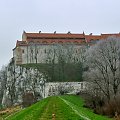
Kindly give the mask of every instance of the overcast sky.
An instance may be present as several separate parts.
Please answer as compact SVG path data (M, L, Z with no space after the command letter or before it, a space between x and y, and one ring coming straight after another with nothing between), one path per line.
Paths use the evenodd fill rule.
M108 33L116 33L120 32L120 0L0 0L0 67L3 65L7 64L12 57L12 50L15 46L16 42L16 40L21 40L21 37L24 29L27 32L36 32L40 31L45 32L52 32L56 31L62 33L66 33L71 30L71 33L82 33L83 31L87 34L91 33L95 34Z

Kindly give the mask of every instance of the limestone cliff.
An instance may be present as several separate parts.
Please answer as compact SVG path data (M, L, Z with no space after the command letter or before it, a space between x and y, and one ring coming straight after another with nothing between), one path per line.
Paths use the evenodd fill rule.
M37 99L43 98L44 96L44 89L45 81L46 81L43 74L38 71L37 69L29 68L30 69L20 66L17 65L17 67L14 63L13 60L8 64L7 69L7 75L6 90L5 88L2 102L3 105L8 106L13 104L17 104L18 102L18 104L22 102L22 95L27 92L32 92L33 94L36 98Z
M75 94L81 91L85 91L87 85L86 82L50 82L47 81L48 76L44 74L39 70L35 68L31 67L24 67L20 65L16 65L15 66L14 61L13 58L9 64L8 64L6 72L7 73L6 79L7 77L6 84L3 97L2 103L4 106L8 106L16 104L21 104L23 101L23 96L27 94L25 93L29 93L33 95L35 99L35 100L39 100L46 97L56 95L65 94L70 93ZM28 99L29 101L29 98Z

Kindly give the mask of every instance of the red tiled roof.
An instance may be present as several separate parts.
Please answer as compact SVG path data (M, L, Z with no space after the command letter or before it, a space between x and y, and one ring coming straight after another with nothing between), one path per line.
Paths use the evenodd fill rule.
M27 46L27 45L26 41L19 41L17 40L16 46Z
M84 35L82 34L70 34L72 33L68 34L62 34L54 33L56 34L52 33L25 33L26 37L29 38L74 38L72 39L76 38L80 39L78 38L84 38Z
M93 40L100 40L101 38L101 36L99 35L85 35L86 42L89 42Z
M101 36L113 36L116 35L114 36L119 35L120 37L120 33L115 33L113 34L101 34Z
M85 38L90 39L101 39L101 36L99 35L85 35Z
M110 36L113 36L120 37L120 33L117 33L113 34L101 34L101 38L104 39Z
M118 33L112 34L106 34L96 35L88 34L90 35L85 35L83 31L83 34L79 34L67 33L68 34L60 33L27 33L25 32L23 33L23 37L22 41L17 41L16 46L26 46L30 43L32 42L35 43L44 44L59 43L71 43L82 44L87 42L91 43L89 42L94 41L102 39L106 39L107 37L112 36L120 37L120 33L116 34Z

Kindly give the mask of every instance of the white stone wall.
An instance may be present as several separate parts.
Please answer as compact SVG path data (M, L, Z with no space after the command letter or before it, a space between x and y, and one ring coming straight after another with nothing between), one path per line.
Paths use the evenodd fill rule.
M59 95L60 94L60 90L63 89L63 91L66 91L68 95L69 94L75 94L81 92L86 91L87 83L88 82L47 82L49 83L45 83L45 97L56 95Z
M21 60L21 64L33 63L37 63L35 62L40 63L45 63L46 62L47 52L49 48L50 50L50 46L46 45L32 45L28 46L20 46L14 49L13 51L13 55L16 65L17 63L17 61L20 56L22 61ZM20 48L21 50L22 51L19 50Z
M81 50L83 46L77 45L70 45L66 47L67 46L63 47L62 45L55 45L39 44L34 44L30 43L32 44L28 46L20 46L14 49L13 51L13 55L16 65L17 63L18 58L21 58L21 63L18 62L18 64L36 63L44 63L49 62L50 59L49 59L51 56L51 60L55 51L56 57L56 61L57 63L57 59L58 53L56 53L60 50L63 50L64 51L64 55L66 55L66 57L69 56L71 56L73 60L73 63L75 59L76 62L79 61L81 56L80 55L82 51ZM68 60L66 61L69 61L69 57Z

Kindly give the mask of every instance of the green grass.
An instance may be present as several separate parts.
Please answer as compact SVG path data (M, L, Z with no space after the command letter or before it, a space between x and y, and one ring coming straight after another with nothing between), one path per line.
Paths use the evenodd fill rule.
M52 118L52 114L55 114L56 120L84 120L81 117L76 114L75 113L71 108L67 105L58 97L57 97L53 96L55 97L50 97L41 101L26 109L14 115L7 118L7 120L51 120Z
M47 120L52 119L52 114L56 114L55 115L56 120L83 120L81 117L76 114L75 113L71 108L67 105L58 97L51 97L49 103L48 101L48 105L47 105L45 110L41 117L41 120Z
M45 107L49 100L49 98L48 98L46 99L45 99L27 108L23 110L18 113L11 116L6 119L7 120L38 120L38 119L42 113L45 108Z
M102 116L94 114L91 109L90 111L89 109L83 107L84 103L84 102L80 97L71 95L67 95L63 96L55 96L46 98L35 104L30 107L27 108L13 115L12 115L5 120L52 120L52 114L56 114L55 115L56 120L84 120L84 118L85 117L90 118L90 120L110 120L109 118ZM81 116L85 116L83 117Z
M84 103L84 100L78 96L72 95L64 95L66 96L62 96L60 97L68 101L69 103L70 101L70 105L80 113L85 116L91 119L92 120L112 120L112 119L105 116L100 115L93 113L93 110L83 107Z

